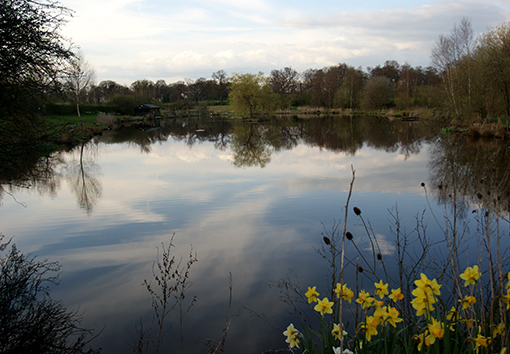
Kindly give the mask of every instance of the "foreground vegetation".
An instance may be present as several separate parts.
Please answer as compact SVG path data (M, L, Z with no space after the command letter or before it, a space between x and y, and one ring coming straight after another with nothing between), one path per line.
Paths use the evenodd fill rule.
M479 226L481 234L476 237L481 244L476 251L477 262L462 269L462 258L468 258L468 248L464 242L464 229L458 221L458 213L463 202L455 199L445 207L444 246L447 252L440 262L437 256L429 258L433 246L425 235L418 232L418 240L413 240L399 231L399 216L395 216L395 247L391 257L383 255L376 234L357 207L352 208L355 215L364 226L371 243L372 250L362 251L356 246L356 239L345 227L354 178L354 170L351 188L347 199L344 224L338 224L324 238L324 244L319 254L330 263L331 283L329 289L319 289L315 286L308 286L306 291L292 282L284 281L280 283L285 301L293 305L295 311L302 315L311 311L315 313L316 321L306 321L299 325L290 324L283 333L291 351L302 349L303 353L389 353L507 353L510 347L508 329L510 318L510 276L508 260L503 255L504 251L501 247L501 239L508 237L500 232L500 224L509 222L493 202L484 203L481 195L478 205L480 215ZM359 289L358 285L362 276L374 284L368 289ZM356 273L356 282L350 285L344 282L346 272ZM352 244L359 253L354 256L345 253L347 243ZM388 272L391 259L395 258L396 271ZM449 185L450 193L457 193L457 184ZM345 319L353 318L354 322L344 324Z

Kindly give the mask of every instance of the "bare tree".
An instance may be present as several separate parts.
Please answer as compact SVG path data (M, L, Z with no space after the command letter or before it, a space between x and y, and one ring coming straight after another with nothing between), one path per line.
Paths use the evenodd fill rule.
M220 70L218 71L213 73L212 75L213 81L214 79L217 85L218 85L220 98L220 105L223 105L223 99L224 95L227 90L229 80L225 71L224 70Z
M280 95L281 99L282 108L287 108L292 100L293 96L297 91L299 86L299 73L295 70L289 67L285 67L284 69L278 70L272 70L269 80L270 85L274 92Z
M89 87L93 84L95 77L95 73L92 67L85 59L83 53L79 52L69 59L68 66L68 71L66 77L66 84L70 97L71 101L75 103L81 126L83 126L83 123L80 112L80 106L81 98L86 92Z
M194 80L190 79L186 79L186 84L188 88L188 92L194 97L197 107L198 106L200 98L202 97L205 92L207 88L207 81L205 78L201 77L200 79Z
M462 115L462 110L460 98L461 82L461 78L465 77L468 81L468 102L471 103L471 72L468 65L467 72L461 75L457 69L460 62L465 59L470 59L476 44L473 33L470 20L466 18L462 18L460 25L454 25L450 36L440 35L432 51L431 57L433 64L441 73L444 87L449 105L455 112L458 118Z

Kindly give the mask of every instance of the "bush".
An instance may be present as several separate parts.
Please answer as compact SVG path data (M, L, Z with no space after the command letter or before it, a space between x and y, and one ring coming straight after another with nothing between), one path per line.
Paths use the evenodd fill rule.
M24 255L18 251L14 244L6 254L1 254L7 249L9 242L2 242L4 236L0 234L0 344L0 353L22 353L55 354L64 353L68 354L87 353L91 354L101 352L97 350L84 348L91 342L88 338L92 331L80 327L81 319L79 313L67 311L61 303L50 298L48 291L48 284L56 283L60 267L57 262L39 261L34 257Z

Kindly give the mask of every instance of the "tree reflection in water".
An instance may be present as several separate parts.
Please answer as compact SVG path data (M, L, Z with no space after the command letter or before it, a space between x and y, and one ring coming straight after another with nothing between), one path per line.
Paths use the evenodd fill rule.
M97 178L100 174L100 166L93 160L97 155L97 145L83 143L78 146L79 155L78 159L74 159L68 163L65 169L65 176L70 184L70 187L77 199L78 205L89 214L91 214L95 205L101 197L102 187L100 180Z
M160 128L146 130L142 125L106 132L88 144L81 144L71 151L72 159L66 162L69 152L60 152L44 158L27 158L13 168L0 170L0 182L3 191L11 193L20 188L34 190L41 194L55 196L60 188L62 177L68 180L80 206L88 213L92 213L95 205L101 197L102 190L99 167L95 162L101 144L129 143L139 147L141 152L150 153L152 145L171 139L183 142L190 147L205 142L213 142L215 148L224 151L230 149L233 165L240 168L254 166L264 167L270 163L272 154L293 149L301 144L353 156L365 145L375 149L391 152L399 151L407 159L413 154L418 154L424 143L437 141L431 153L430 169L433 185L445 187L435 191L439 200L445 203L455 197L461 215L466 215L469 203L478 203L481 198L486 205L492 204L500 212L509 210L508 200L510 189L508 162L510 152L505 145L498 141L469 140L462 137L443 137L437 140L438 126L433 122L403 122L382 117L358 116L333 116L321 118L288 118L259 123L244 123L239 121L175 120L163 121ZM12 160L5 166L13 166ZM451 193L455 185L455 194Z
M461 136L442 136L432 148L429 166L430 180L439 201L444 204L454 202L462 211L461 215L465 217L468 210L471 206L478 206L489 210L501 215L507 215L510 211L510 150L506 142L498 140L474 139L465 138Z

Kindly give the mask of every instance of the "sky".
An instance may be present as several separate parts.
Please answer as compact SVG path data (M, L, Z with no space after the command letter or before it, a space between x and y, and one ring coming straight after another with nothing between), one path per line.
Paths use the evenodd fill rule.
M430 65L430 52L439 35L450 33L454 25L464 17L470 20L475 34L482 33L510 20L510 0L496 1L469 0L461 1L390 0L384 1L340 0L187 0L60 0L62 4L75 12L62 31L62 35L72 41L81 51L96 72L96 83L110 79L126 86L137 80L146 79L155 81L162 79L169 83L186 79L211 78L213 72L224 70L229 76L235 73L262 73L269 75L271 70L291 67L299 72L343 63L364 69L383 64L387 60L395 60L402 64L425 67Z

